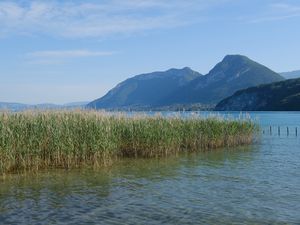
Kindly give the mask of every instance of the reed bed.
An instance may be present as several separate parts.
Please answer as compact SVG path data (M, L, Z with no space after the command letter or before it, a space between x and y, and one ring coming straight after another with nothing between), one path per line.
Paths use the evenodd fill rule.
M170 117L139 115L130 116L119 113L109 113L90 111L51 111L47 112L29 111L27 112L14 113L4 112L0 113L0 174L24 170L37 170L47 168L68 168L86 165L97 166L102 166L122 157L154 157L165 156L183 151L198 151L228 146L234 146L252 143L257 128L256 124L249 120L230 120L218 117L212 118L204 118L194 117L184 118L177 116Z

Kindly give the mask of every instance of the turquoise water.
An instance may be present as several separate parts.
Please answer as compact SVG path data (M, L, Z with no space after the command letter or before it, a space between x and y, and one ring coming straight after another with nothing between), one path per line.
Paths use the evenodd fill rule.
M228 149L222 149L194 154L187 154L161 159L122 160L110 168L96 171L90 170L74 170L70 171L60 170L51 171L35 174L14 175L0 180L0 224L300 224L300 137L295 135L293 128L300 127L300 113L279 113L252 113L251 117L256 119L266 130L257 143L251 146ZM274 130L271 135L268 131L270 124L277 132L276 127L281 126L282 130L280 137ZM287 125L291 130L289 136L283 131ZM240 113L230 113L230 116L238 117Z

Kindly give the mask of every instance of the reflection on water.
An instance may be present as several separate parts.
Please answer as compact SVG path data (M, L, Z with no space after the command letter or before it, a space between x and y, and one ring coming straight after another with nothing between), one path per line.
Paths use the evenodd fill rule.
M75 170L69 171L59 170L49 171L37 174L16 175L0 180L0 224L66 224L181 224L284 224L300 224L300 138L292 137L288 138L272 136L263 136L260 142L252 146L229 149L222 149L197 154L193 153L160 159L141 159L137 160L125 159L108 168L96 171L92 170Z

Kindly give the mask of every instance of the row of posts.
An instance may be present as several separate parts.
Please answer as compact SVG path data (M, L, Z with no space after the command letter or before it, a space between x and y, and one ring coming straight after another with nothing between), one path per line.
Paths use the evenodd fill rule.
M279 125L277 130L279 137L281 134L281 128ZM288 127L286 127L287 136L291 135L290 134L290 128ZM274 127L270 126L269 129L269 133L271 136L273 132L272 128ZM298 136L298 127L295 127L295 136ZM265 133L265 130L263 130L263 133Z

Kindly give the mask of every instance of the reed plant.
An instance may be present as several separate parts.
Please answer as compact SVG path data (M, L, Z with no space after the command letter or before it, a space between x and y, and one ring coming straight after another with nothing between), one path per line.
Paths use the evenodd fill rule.
M183 118L179 116L165 117L158 115L154 116L142 115L131 115L119 113L110 113L91 111L52 111L46 112L34 111L16 113L4 112L0 113L0 174L24 170L37 170L45 168L66 168L77 167L85 165L102 166L122 157L156 157L165 156L183 151L197 151L213 149L221 147L242 145L251 143L257 130L257 125L250 120L230 120L218 117L210 118L193 117Z

